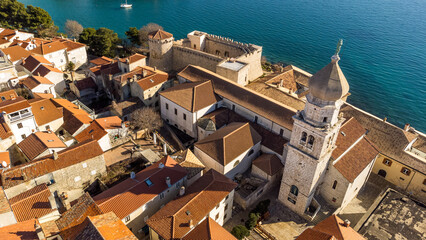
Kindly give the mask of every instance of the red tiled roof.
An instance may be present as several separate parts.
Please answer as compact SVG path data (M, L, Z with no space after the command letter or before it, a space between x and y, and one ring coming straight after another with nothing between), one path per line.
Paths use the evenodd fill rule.
M44 77L38 76L30 76L22 81L22 84L27 87L27 88L31 90L40 85L41 84L55 85L51 82L51 81Z
M5 240L21 240L25 239L30 240L34 240L39 239L36 230L36 225L40 223L35 219L32 219L30 220L29 220L10 225L0 228L0 239Z
M52 132L37 132L30 135L18 144L18 146L21 150L24 155L31 161L38 157L41 154L50 148L66 148L67 146Z
M101 215L93 216L88 216L84 223L85 227L79 234L75 239L110 240L136 240L138 239L126 226L113 212L109 212Z
M263 154L254 160L253 160L252 164L260 169L266 173L270 176L274 175L278 172L284 167L279 158L274 154L269 154L263 153Z
M190 232L184 237L181 239L186 240L204 239L215 240L238 240L232 234L225 229L212 219L209 217L204 220Z
M41 76L43 77L50 73L50 72L63 73L63 72L58 69L48 65L40 65L33 73L33 75L37 76Z
M1 165L4 161L7 165L8 167L10 164L10 157L9 152L0 152L0 163ZM0 166L0 168L2 167L4 166Z
M85 161L104 154L98 143L94 140L90 140L72 146L58 152L58 159L54 160L52 155L38 159L34 161L16 166L6 170L1 173L2 186L6 189L20 184L54 171L65 168L84 161Z
M52 41L54 42L44 43L43 43L39 46L31 51L32 53L40 55L44 55L55 52L61 50L66 50L67 48L67 46L63 43L59 41Z
M56 224L61 232L60 234L63 239L74 239L77 234L84 228L83 221L89 216L95 216L104 213L100 209L95 203L87 192L78 199L77 203L73 205L70 209L63 213L60 218L55 221Z
M61 118L63 118L63 108L57 108L49 99L37 98L38 99L33 99L29 100L29 102L32 108L32 112L39 127L40 126L41 126Z
M160 92L160 95L182 107L187 110L191 112L195 112L204 108L211 105L215 104L220 98L214 93L212 84L209 80L205 82L184 83L173 87Z
M76 84L75 84L79 91L92 88L92 89L96 89L97 87L96 83L94 82L93 78L89 77L76 81Z
M112 211L121 219L125 218L128 215L133 212L164 191L168 188L166 181L166 177L169 177L171 181L171 185L173 185L178 181L184 178L187 174L186 170L175 161L171 157L167 156L149 167L137 173L134 179L129 178L109 189L94 197L95 202L100 208L104 212ZM144 180L148 179L153 183L149 187ZM160 164L164 164L164 167L160 168Z
M112 129L121 128L122 126L122 121L119 117L115 116L110 116L112 117L99 118L95 120L103 129Z
M13 136L13 134L7 123L5 121L3 117L0 117L0 139L5 139L9 137Z
M50 99L56 107L63 107L64 125L63 124L64 129L70 133L70 134L74 134L80 127L86 124L90 124L93 120L90 117L88 113L74 104L65 99Z
M75 140L79 141L77 142L82 142L88 140L93 139L97 141L101 139L103 137L108 134L96 121L93 121L90 125L78 134L75 136Z
M0 188L0 214L11 212L12 210L11 208L8 200L3 189Z
M149 227L162 237L166 239L179 239L185 236L191 229L189 225L189 221L192 220L195 225L207 216L206 215L232 191L238 185L225 176L212 169L187 188L185 195L172 201L167 204L151 217L148 219L147 223Z
M31 72L33 72L39 64L45 64L49 65L53 64L43 57L38 55L31 54L31 55L26 58L26 60L25 58L21 64L24 68Z
M82 43L78 42L76 42L66 39L60 39L59 41L63 43L66 47L67 52L68 51L72 51L76 49L83 48L81 47L86 47L86 45Z
M160 29L159 30L149 33L148 37L151 39L162 40L170 38L174 37L173 36L172 34Z
M10 204L16 218L18 222L20 222L36 218L42 217L54 211L50 203L48 198L52 195L49 189L46 184L42 184L37 186L18 195L14 197L9 199Z
M366 239L349 226L347 227L344 226L344 221L335 215L332 215L319 223L306 233L304 231L296 240L316 240L316 239L320 240L324 239L324 240L328 239L347 240L364 240ZM326 238L328 234L331 238ZM311 238L318 236L320 238ZM315 232L311 231L314 230Z
M20 46L13 46L0 50L6 55L10 55L10 60L13 62L23 59L28 57L31 53Z
M54 95L49 93L33 93L35 98L39 98L48 99L54 98Z
M90 60L90 64L91 63L97 66L102 65L104 65L112 63L114 60L110 58L103 56L92 60Z
M26 99L20 96L15 99L11 100L7 100L2 102L0 102L0 112L4 112L3 111L9 114L17 111L25 109L30 107L30 105Z
M146 56L136 53L126 58L120 58L120 61L126 63L128 59L129 61L130 65L131 64L138 61L142 59L145 59L146 57Z
M251 127L249 123L241 123L233 122L225 127L221 128L205 138L197 142L194 146L201 150L223 166L225 166L237 157L258 143L262 140L260 135Z
M13 90L9 90L1 92L0 93L0 100L2 101L14 99L18 97L17 93L12 89ZM5 98L5 100L1 99L4 98Z
M339 131L336 142L336 149L333 150L332 155L333 158L336 159L342 154L366 133L366 131L358 121L354 118L350 118L344 122Z

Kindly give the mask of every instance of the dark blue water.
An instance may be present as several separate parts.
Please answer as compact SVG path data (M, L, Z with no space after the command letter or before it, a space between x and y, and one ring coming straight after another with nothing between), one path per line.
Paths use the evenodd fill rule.
M279 61L298 66L312 73L316 72L328 63L339 38L344 38L340 64L350 84L352 94L347 101L380 117L388 117L389 121L401 126L408 122L417 129L426 132L425 114L426 110L426 76L424 72L426 64L426 0L261 0L127 0L134 5L132 9L120 9L121 0L20 0L21 2L42 7L49 12L56 24L62 28L67 19L77 20L85 27L106 27L114 30L121 35L131 26L140 27L150 22L155 22L161 25L178 39L185 37L189 31L198 30L233 38L238 41L263 45L264 54L269 60L275 62Z

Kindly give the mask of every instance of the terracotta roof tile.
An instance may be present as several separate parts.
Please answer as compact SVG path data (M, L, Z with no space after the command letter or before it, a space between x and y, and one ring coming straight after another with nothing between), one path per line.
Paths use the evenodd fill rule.
M33 75L37 76L41 76L43 77L50 73L50 72L63 73L63 72L58 69L48 65L40 65L33 73Z
M40 222L40 226L44 234L44 237L47 238L58 235L59 234L59 230L54 220L50 220L52 221L48 221L41 223Z
M417 135L397 127L390 123L386 122L381 119L351 105L345 104L341 109L345 118L354 117L368 132L367 137L377 148L381 154L398 161L420 172L426 172L426 163L422 160L408 154L404 150L408 145Z
M187 174L186 170L177 164L171 157L167 156L149 167L137 173L134 179L129 178L109 189L94 197L95 202L103 212L113 211L120 219L126 218L125 217L136 210L168 188L165 178L170 176L171 184L173 185L178 181L184 178ZM149 186L144 182L148 178L153 184ZM164 165L164 168L159 168L160 163Z
M275 175L278 172L284 167L279 158L274 154L266 154L264 153L254 160L253 160L252 164L271 176Z
M35 98L39 98L48 99L54 98L54 95L49 93L33 93Z
M146 57L146 56L136 53L126 58L120 58L120 61L126 63L128 59L129 61L130 65L131 64L138 61L142 59L145 59Z
M138 85L144 90L148 90L149 89L165 82L168 80L168 74L164 72L158 70L151 76L149 76L141 79L137 81Z
M60 39L59 42L61 42L66 46L66 50L68 51L72 51L76 49L83 48L81 47L86 47L86 45L82 43L78 42L76 42L66 39Z
M238 240L233 235L209 217L204 220L184 237L181 239L186 240L208 240L206 239L213 240Z
M5 139L9 137L13 136L13 134L7 123L5 121L3 117L0 117L0 140L3 139Z
M17 93L12 89L13 90L9 90L1 92L0 93L0 100L2 101L14 99L18 97ZM5 98L5 100L2 99Z
M36 218L42 217L54 211L50 203L48 198L52 195L46 184L42 184L37 186L18 195L14 197L9 199L10 204L16 218L18 222L20 222Z
M43 64L51 65L53 64L46 59L44 57L32 54L22 61L21 65L26 69L31 72L32 72L36 69L38 65Z
M366 240L362 236L349 226L350 227L344 227L344 221L335 215L332 215L319 223L311 229L312 230L323 233L322 235L318 233L311 232L308 236L303 234L296 239L299 240L311 240L310 236L317 236L322 237L318 239L334 239L332 238L324 238L326 234L332 236L338 240Z
M234 122L220 129L203 139L197 142L194 146L201 150L223 166L227 165L227 164L246 151L261 141L261 136L251 127L249 123L240 123Z
M28 57L31 53L20 46L12 46L1 50L5 55L9 55L10 56L10 60L13 62L23 59Z
M44 77L38 76L34 75L36 76L31 76L23 80L22 83L25 86L29 89L31 90L40 85L41 84L55 85L51 82L51 81Z
M21 222L4 227L0 228L0 239L7 240L24 240L22 239L34 240L39 239L35 227L38 223L39 222L35 219L25 221Z
M107 117L95 119L95 123L96 121L102 128L106 130L107 129L111 129L122 128L122 121L119 117L115 116L110 116L112 117Z
M104 65L112 63L114 60L110 58L103 56L92 60L90 60L90 64L91 63L97 66L102 65Z
M149 33L148 37L151 39L160 40L169 39L167 38L172 38L173 36L172 34L160 29L159 30Z
M223 175L212 169L187 188L185 195L172 201L167 204L151 217L148 220L146 224L162 237L166 239L179 239L185 236L191 229L189 225L189 220L192 220L194 224L199 222L221 201L238 185Z
M214 88L215 93L250 110L251 111L272 121L290 130L293 128L293 121L292 117L296 114L296 110L268 97L265 96L252 90L241 86L217 74L203 68L197 66L189 65L177 75L194 82L211 80Z
M219 99L217 95L215 95L211 81L204 82L185 83L172 87L160 92L160 95L182 107L187 110L191 112L195 112L204 108L211 105L215 104Z
M75 84L79 91L81 91L87 89L97 89L97 86L92 77L88 77L83 79L75 81L76 84Z
M342 154L358 140L367 132L358 121L354 118L350 118L345 121L342 125L339 131L336 142L336 148L333 150L332 155L333 158L336 159Z
M85 111L69 101L65 99L50 99L53 103L55 106L64 108L63 109L64 125L63 124L64 129L70 133L71 134L73 134L85 124L89 124L93 121L89 114Z
M82 239L105 240L136 240L138 239L126 226L113 212L109 212L101 215L93 216L88 216L84 224L86 225L84 229L79 234L75 239Z
M302 233L298 238L297 236L297 240L337 240L335 237L329 234L321 232L317 230L311 229L313 228L309 228L302 232Z
M75 137L75 138L78 142L82 142L88 140L93 139L97 141L101 139L104 136L108 134L108 132L103 129L101 125L99 125L99 123L95 121L93 121L90 125L78 134Z
M54 171L65 168L70 166L104 154L98 143L94 140L87 141L77 144L58 152L58 159L54 160L52 155L37 159L37 160L19 165L6 170L1 173L2 186L6 189L20 184Z
M30 107L30 105L26 99L20 96L15 99L11 100L7 100L2 102L0 102L0 112L4 112L3 111L9 114L17 111L25 109Z
M18 144L18 146L24 154L30 161L35 159L37 157L42 153L50 148L66 148L67 146L52 132L37 132L30 135Z
M353 182L356 178L367 166L369 164L374 160L378 153L377 149L373 146L366 136L353 147L346 153L345 153L341 159L334 164L334 166L349 182Z
M88 216L95 216L103 213L93 200L87 192L78 199L77 203L73 205L70 209L63 213L60 218L55 221L58 228L61 232L60 234L63 239L74 239L84 227L83 223Z
M55 52L61 50L66 50L67 48L67 46L63 43L59 41L52 41L54 42L43 43L35 49L31 50L32 53L40 55L44 55Z
M11 212L12 210L11 208L8 200L3 189L0 189L0 214L7 213L7 212Z
M178 164L186 169L188 173L188 177L186 178L190 179L205 169L205 167L203 163L194 155L190 149L186 149L185 151L181 151L177 153L175 153L172 157Z
M39 98L37 99L33 99L29 101L30 104L32 108L32 112L34 116L38 126L41 126L61 118L63 118L63 108L58 108L48 99Z

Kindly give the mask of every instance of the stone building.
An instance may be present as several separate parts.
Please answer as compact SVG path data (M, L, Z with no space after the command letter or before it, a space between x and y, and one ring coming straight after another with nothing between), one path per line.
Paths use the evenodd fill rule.
M172 34L162 30L158 30L149 34L149 45L150 53L149 66L155 66L164 71L180 71L188 65L198 65L209 70L217 73L243 86L249 82L261 76L263 73L261 66L262 47L252 44L247 44L234 41L231 39L198 31L194 31L188 34L186 39L175 41Z
M354 134L342 131L342 125L346 120L338 113L343 103L342 98L349 92L349 85L338 64L339 59L338 52L332 57L331 62L311 77L309 81L309 92L304 110L293 116L294 122L288 149L279 196L279 201L301 216L310 219L314 218L321 206L314 196L319 194L336 208L342 208L355 196L367 180L376 156L377 152L365 136L366 130L360 127L359 131ZM347 119L346 124L354 123L356 126L350 126L347 131L351 131L360 124ZM343 139L336 143L337 139ZM346 138L346 134L351 136Z
M106 172L105 162L102 150L97 142L93 140L89 140L55 153L28 163L23 164L4 170L1 174L1 180L6 196L10 198L38 185L46 183L51 191L60 194L67 191L69 196L69 201L76 199L83 193L83 189L87 187L95 181L95 179Z

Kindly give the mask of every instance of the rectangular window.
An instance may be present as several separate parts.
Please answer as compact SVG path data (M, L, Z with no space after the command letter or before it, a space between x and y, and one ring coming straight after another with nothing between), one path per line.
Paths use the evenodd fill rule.
M26 136L25 134L22 134L21 137L23 140L27 137Z
M17 125L19 129L23 128L23 124L22 123L18 123Z
M177 109L175 107L174 112L176 116L177 114Z
M284 130L282 129L280 129L280 134L278 135L283 136Z
M164 192L162 193L160 193L160 199L163 199L165 195L164 196Z
M402 173L408 176L410 175L411 171L410 169L403 167L401 170Z
M256 124L258 121L258 117L256 115L254 121Z
M324 117L323 120L324 123L327 122L327 117Z
M232 111L235 111L235 105L232 105Z
M166 110L170 109L169 108L169 107L168 103L165 104Z
M224 215L224 220L226 220L227 216L227 214Z
M337 183L337 181L334 181L332 188L335 189L336 189Z
M147 185L148 186L152 186L153 184L150 179L146 179L145 182Z
M391 166L392 165L392 161L388 159L385 158L383 161L383 164L387 166Z
M226 204L224 210L226 211L228 208L228 204Z
M218 213L215 218L215 220L218 220L219 216L219 213Z
M183 114L183 119L186 120L186 114Z
M50 126L48 125L47 124L45 128L47 129L45 130L50 130Z

